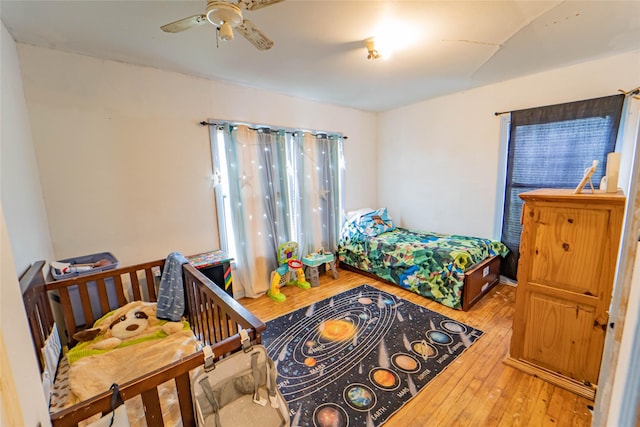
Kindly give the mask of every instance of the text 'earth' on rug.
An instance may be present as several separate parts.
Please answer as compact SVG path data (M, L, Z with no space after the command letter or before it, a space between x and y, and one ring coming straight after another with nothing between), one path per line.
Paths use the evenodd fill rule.
M483 332L413 303L367 285L363 285L270 321L262 337L269 354L276 364L278 373L278 385L289 405L292 426L340 427L353 426L379 426L398 410L481 336Z

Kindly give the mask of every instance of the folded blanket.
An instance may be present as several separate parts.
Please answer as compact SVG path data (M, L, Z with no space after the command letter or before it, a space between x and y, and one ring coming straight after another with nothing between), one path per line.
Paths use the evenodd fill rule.
M184 293L184 288L182 272L182 265L189 261L179 252L172 252L167 256L164 267L159 287L157 313L158 318L174 321L179 321L184 313L185 306Z

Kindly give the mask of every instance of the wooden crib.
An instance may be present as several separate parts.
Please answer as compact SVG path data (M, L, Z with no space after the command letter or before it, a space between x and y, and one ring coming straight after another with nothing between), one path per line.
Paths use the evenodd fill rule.
M20 280L23 297L35 348L42 372L44 363L41 350L55 323L50 304L50 298L59 298L64 319L65 327L59 326L59 332L69 338L69 346L74 344L72 337L74 333L92 325L95 320L111 310L114 304L112 291L114 286L118 307L128 303L126 293L134 300L156 301L156 281L165 264L165 259L56 281L46 281L43 272L45 261L39 261L33 264ZM185 315L197 339L211 346L216 357L221 358L241 349L239 329L247 329L253 343L259 344L266 325L201 273L189 264L184 264L182 268L185 291L186 308ZM201 351L121 385L120 393L125 401L141 395L145 410L146 423L150 426L164 426L157 386L171 379L175 382L183 426L195 426L189 372L203 364L203 355ZM93 415L110 412L111 391L106 391L94 397L52 414L51 421L53 426L74 426ZM71 304L81 304L85 324L78 324ZM91 285L97 292L88 292Z

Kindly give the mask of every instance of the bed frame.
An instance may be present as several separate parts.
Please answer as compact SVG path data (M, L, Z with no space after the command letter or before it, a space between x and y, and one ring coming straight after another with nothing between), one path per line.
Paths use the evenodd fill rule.
M72 301L69 291L72 287L77 287L86 323L91 326L95 320L88 285L95 282L99 297L93 303L100 307L100 316L110 311L107 284L114 283L119 307L127 303L125 292L131 291L134 300L156 301L155 279L166 263L164 259L58 281L46 281L43 272L45 261L38 261L29 268L20 281L26 311L41 372L43 368L41 349L54 324L54 319L49 301L55 293L59 296L66 328L59 327L60 334L70 338L69 345L73 345L72 334L86 327L76 323L71 305ZM241 349L239 329L247 330L253 343L261 343L261 334L266 325L190 264L184 264L182 268L185 287L186 317L198 339L210 345L217 358L222 358ZM179 361L119 386L124 401L140 395L144 404L147 426L164 426L157 386L169 380L175 380L181 414L184 426L195 426L189 371L202 365L205 360L201 351ZM51 422L54 427L74 426L93 415L110 411L111 391L105 392L51 415Z
M501 256L492 256L474 265L465 272L462 303L462 310L467 311L495 286L499 282ZM380 281L397 286L397 284L385 279L381 278L370 272L362 270L348 264L341 262L339 266L340 268L362 274Z

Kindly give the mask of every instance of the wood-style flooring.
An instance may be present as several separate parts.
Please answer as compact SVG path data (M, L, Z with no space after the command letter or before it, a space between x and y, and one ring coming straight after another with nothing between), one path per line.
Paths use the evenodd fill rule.
M347 270L339 270L339 279L334 280L329 276L321 275L320 285L307 290L302 290L294 286L284 286L281 291L288 297L284 303L277 303L265 296L256 299L244 298L240 300L243 305L265 322L297 309L365 283L470 325L485 332L483 336L423 389L420 393L385 423L385 427L428 426L590 426L592 417L588 407L592 402L563 389L521 372L502 363L509 350L515 298L515 287L503 284L496 285L486 296L467 312L453 310L418 295Z

